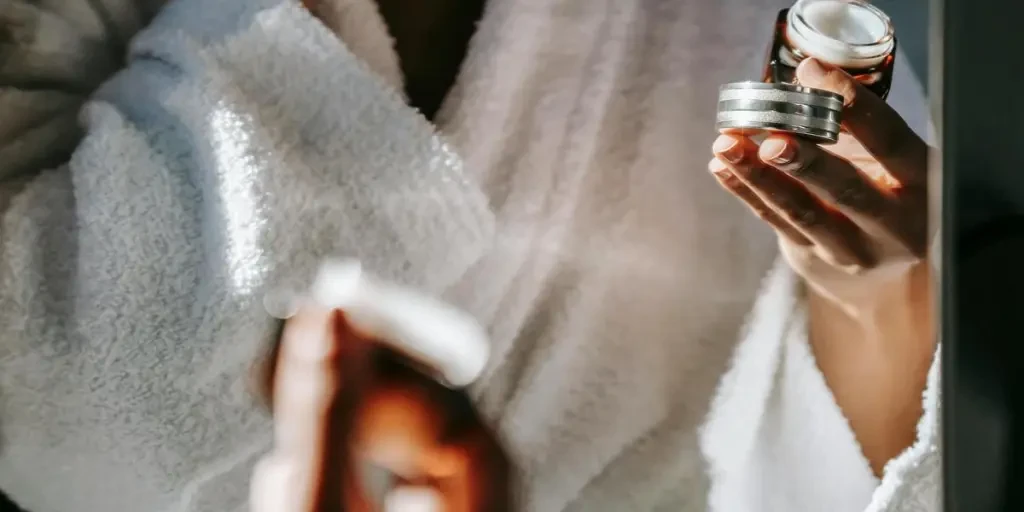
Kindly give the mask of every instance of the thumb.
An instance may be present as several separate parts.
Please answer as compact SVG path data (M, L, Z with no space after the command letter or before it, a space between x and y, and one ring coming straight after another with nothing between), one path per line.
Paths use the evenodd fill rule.
M809 57L801 62L796 69L797 80L800 85L825 90L842 95L844 99L844 108L842 116L842 124L887 171L901 183L924 183L927 179L927 164L928 148L926 143L916 135L899 114L887 103L842 69Z

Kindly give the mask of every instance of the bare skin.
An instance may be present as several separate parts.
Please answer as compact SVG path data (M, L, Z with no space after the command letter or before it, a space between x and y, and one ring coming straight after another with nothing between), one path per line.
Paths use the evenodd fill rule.
M854 316L830 300L819 296L809 301L810 339L815 357L837 402L847 418L875 474L881 477L886 463L907 448L916 439L916 426L922 413L922 396L935 347L935 336L932 320L932 297L927 265L923 263L902 277L888 284L888 291L879 295L876 301L861 304Z
M803 279L807 289L810 343L817 362L876 475L881 475L885 464L913 442L921 410L922 394L935 347L930 268L926 256L930 234L927 216L928 147L892 108L843 71L808 59L796 69L800 84L840 93L845 97L844 128L840 143L827 149L786 135L771 135L759 146L742 134L721 135L714 145L715 156L709 167L719 182L776 230L784 257Z
M273 407L277 438L275 453L266 459L253 478L253 505L269 512L368 512L376 508L363 485L355 477L357 464L370 463L391 472L400 486L433 489L442 512L510 511L512 465L493 432L474 411L465 393L444 387L410 365L408 360L350 329L341 313L310 307L289 320L263 371L262 394ZM432 121L456 79L472 35L483 10L484 0L377 0L378 7L395 43L410 104ZM303 0L303 4L315 15L325 0ZM292 473L292 478L281 478L282 471Z
M788 137L771 137L759 147L744 136L725 136L716 141L711 169L719 181L778 231L784 255L807 284L812 350L841 409L845 413L875 473L880 474L885 463L911 443L921 406L920 398L934 346L928 267L923 257L927 232L924 201L927 147L884 102L867 99L848 76L829 70L815 73L805 64L799 70L801 83L839 92L848 98L848 139L831 153ZM406 91L411 104L433 120L457 76L471 36L483 9L483 0L422 2L414 0L378 0L378 5L392 35L406 79ZM381 391L365 403L379 403L357 430L360 447L375 445L374 439L396 438L398 424L419 425L405 434L417 448L405 450L431 456L391 462L392 470L416 476L408 470L427 459L456 460L424 440L437 438L428 413L432 408L394 405L413 396ZM867 199L865 204L836 204L850 200ZM853 180L850 169L869 179ZM842 182L823 178L845 176ZM804 211L786 209L803 204ZM776 162L784 152L789 160ZM419 411L423 415L398 418Z
M441 503L438 512L503 512L511 510L512 467L497 437L475 412L464 392L446 388L412 366L409 360L353 330L340 312L309 304L288 322L263 374L264 392L273 409L275 436L274 451L260 463L253 477L251 504L257 512L369 512L377 509L357 470L360 464L373 464L395 475L399 486L429 489Z

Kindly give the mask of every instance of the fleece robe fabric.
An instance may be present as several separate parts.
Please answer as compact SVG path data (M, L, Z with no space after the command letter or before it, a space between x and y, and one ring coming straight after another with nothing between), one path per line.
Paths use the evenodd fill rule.
M356 257L378 274L440 295L477 315L492 335L494 359L473 393L482 412L498 424L523 472L522 502L529 511L796 511L845 510L938 511L927 499L935 493L934 398L918 444L894 462L880 484L872 477L805 344L797 281L778 258L772 233L706 175L718 84L757 76L780 0L489 0L465 64L434 125L404 103L399 69L385 27L369 0L344 0L323 17L336 34L291 0L38 0L0 0L0 430L0 487L30 512L244 511L251 464L270 447L269 419L254 404L246 385L249 366L274 335L266 301L302 288L324 257ZM916 127L925 124L920 89L903 67L891 99Z

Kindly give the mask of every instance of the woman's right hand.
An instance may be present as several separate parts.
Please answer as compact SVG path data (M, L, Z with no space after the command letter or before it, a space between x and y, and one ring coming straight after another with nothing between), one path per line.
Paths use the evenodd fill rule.
M511 464L493 434L476 416L463 392L445 387L423 374L403 365L381 367L379 345L353 330L342 312L309 303L286 323L271 365L269 388L274 420L274 449L256 467L251 484L251 510L257 512L367 512L377 510L359 477L359 465L369 463L391 472L401 484L390 491L383 508L387 511L499 512L509 510Z

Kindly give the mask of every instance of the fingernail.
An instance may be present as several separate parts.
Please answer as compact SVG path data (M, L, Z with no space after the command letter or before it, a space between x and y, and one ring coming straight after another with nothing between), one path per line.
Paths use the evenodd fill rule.
M807 58L798 65L797 72L798 81L802 84L814 86L822 81L826 78L828 71L821 62L814 58Z
M300 295L291 289L285 288L278 288L268 291L263 298L263 304L266 311L271 317L283 320L289 319L297 313L299 309L301 301Z
M712 149L715 154L734 164L741 162L743 158L743 153L742 146L739 141L731 137L721 136L715 142Z
M733 173L727 170L716 170L712 172L721 185L727 188L731 188L735 186L737 182L737 178L733 174Z
M768 139L762 145L762 150L764 154L768 155L767 162L774 165L785 165L790 163L796 158L796 147L788 141L777 139Z

